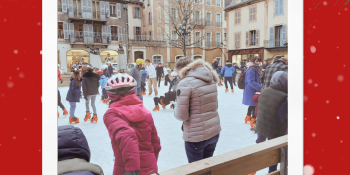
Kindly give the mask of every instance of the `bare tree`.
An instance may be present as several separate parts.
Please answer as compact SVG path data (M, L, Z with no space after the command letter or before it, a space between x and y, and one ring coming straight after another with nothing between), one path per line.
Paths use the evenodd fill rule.
M211 23L211 18L206 21L201 17L202 15L203 4L201 4L201 0L162 0L158 3L161 10L154 15L158 19L155 19L157 25L161 28L163 37L170 42L173 47L182 48L183 50L184 56L186 56L186 47L193 46L197 47L201 47L201 43L205 38L205 32L200 32L201 34L196 36L196 30L201 29L208 25L206 23ZM193 36L190 36L192 32Z

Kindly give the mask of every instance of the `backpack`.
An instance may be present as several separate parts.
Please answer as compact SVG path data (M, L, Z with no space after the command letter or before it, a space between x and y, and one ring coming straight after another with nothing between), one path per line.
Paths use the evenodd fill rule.
M245 77L246 71L242 70L239 75L238 78L238 88L244 90L245 88Z

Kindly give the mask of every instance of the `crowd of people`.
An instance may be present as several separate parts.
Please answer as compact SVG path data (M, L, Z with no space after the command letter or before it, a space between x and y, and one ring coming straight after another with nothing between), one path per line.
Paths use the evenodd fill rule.
M193 162L213 156L221 131L220 118L218 110L218 91L223 79L225 83L225 92L229 91L228 82L233 94L236 83L236 76L239 75L237 83L240 89L243 89L243 95L242 104L248 106L246 115L244 119L245 123L249 123L251 127L257 134L256 144L287 134L288 118L288 58L275 59L270 66L265 60L263 65L259 57L251 58L246 65L241 62L241 67L227 60L225 65L221 67L215 59L212 65L200 59L194 60L187 57L182 57L176 62L175 69L169 76L166 66L160 64L155 67L149 60L137 59L135 67L127 74L122 70L116 74L109 72L109 67L102 67L102 71L89 68L74 71L70 80L70 84L66 99L70 104L69 123L79 123L79 119L74 114L76 103L80 101L81 97L85 98L86 110L84 121L98 122L95 102L99 87L101 87L103 101L109 105L109 109L104 114L103 121L108 131L115 157L113 175L144 175L158 172L157 160L161 149L160 139L151 114L143 105L143 95L146 95L146 78L148 78L148 95L155 93L154 99L155 107L152 111L159 111L159 104L164 108L168 105L174 110L174 117L182 122L183 137L188 163ZM160 79L165 77L164 86L169 83L169 91L158 98L158 89L160 85ZM78 157L84 164L88 163L89 159L85 157ZM277 165L269 167L269 174L277 169ZM93 111L92 120L89 106L90 100ZM92 172L98 175L99 168L95 167ZM65 112L65 108L60 105L60 92L59 95L59 104ZM72 131L72 126L67 128ZM249 174L254 175L255 171Z

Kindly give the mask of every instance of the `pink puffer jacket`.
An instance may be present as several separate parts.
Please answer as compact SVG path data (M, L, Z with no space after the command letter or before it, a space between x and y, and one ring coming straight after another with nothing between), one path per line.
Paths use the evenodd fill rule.
M107 110L103 118L105 124L108 130L111 140L112 148L114 152L115 160L113 175L121 175L128 171L135 171L139 170L141 175L146 175L158 172L157 161L159 153L161 149L160 142L153 120L151 113L143 106L143 102L134 94L130 94L125 96L120 100L111 104L110 109Z

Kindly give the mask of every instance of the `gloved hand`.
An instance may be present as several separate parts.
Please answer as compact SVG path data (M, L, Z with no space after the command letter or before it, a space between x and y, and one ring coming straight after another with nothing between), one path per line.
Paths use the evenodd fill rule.
M127 172L122 175L140 175L140 172L138 171L134 171L132 172Z

